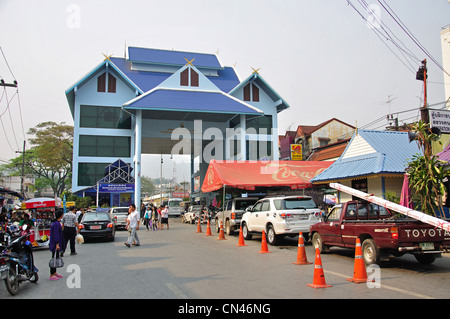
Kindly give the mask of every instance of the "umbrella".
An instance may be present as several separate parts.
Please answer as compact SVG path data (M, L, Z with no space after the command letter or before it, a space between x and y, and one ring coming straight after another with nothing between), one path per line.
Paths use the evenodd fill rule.
M411 192L409 187L409 183L408 176L405 174L403 182L403 184L400 197L400 202L399 204L405 207L407 207L413 209L414 209L414 205L413 207Z

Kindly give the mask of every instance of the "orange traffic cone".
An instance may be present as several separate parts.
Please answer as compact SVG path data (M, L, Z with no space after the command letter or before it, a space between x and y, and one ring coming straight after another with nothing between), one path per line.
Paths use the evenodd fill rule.
M223 227L223 223L221 221L220 223L220 230L218 240L226 240L224 233Z
M295 262L293 262L293 264L300 265L313 264L309 262L308 263L305 249L303 233L301 231L299 234L298 248L297 261Z
M262 238L261 251L258 252L260 253L272 253L268 250L267 243L264 229L262 233Z
M201 221L199 217L198 222L197 233L202 233L201 225Z
M356 239L355 256L354 269L353 278L349 278L346 280L356 283L364 283L368 281L365 265L362 253L361 243L359 238Z
M242 231L242 226L240 227L239 238L239 243L235 246L247 246L244 241L244 239Z
M209 219L207 222L206 236L212 236L210 225Z
M312 284L308 284L306 285L315 288L323 288L331 287L333 286L329 285L326 284L324 274L321 260L320 256L320 252L318 248L316 246L316 253L314 267L314 275L313 282Z

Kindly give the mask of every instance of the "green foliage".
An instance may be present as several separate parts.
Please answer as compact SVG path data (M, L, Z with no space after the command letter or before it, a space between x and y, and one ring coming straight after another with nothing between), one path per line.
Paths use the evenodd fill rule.
M441 198L445 195L446 191L444 183L450 176L450 172L444 169L445 163L436 156L425 152L425 155L416 154L408 164L406 171L408 175L410 186L415 192L421 203L421 210L426 213L440 218L444 217L443 208L441 204ZM438 137L430 131L429 125L419 122L413 127L413 131L417 134L417 138L419 145L422 149L426 149L426 143L429 143Z

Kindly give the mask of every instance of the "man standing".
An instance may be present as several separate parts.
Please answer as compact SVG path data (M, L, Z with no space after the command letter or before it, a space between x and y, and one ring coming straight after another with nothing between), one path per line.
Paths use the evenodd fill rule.
M127 218L127 229L131 230L128 240L128 241L124 243L128 248L134 240L136 242L135 246L140 246L140 241L137 232L138 229L139 231L139 226L140 216L138 211L136 211L136 206L132 203L129 208L129 214Z
M64 249L68 246L68 242L70 242L71 255L76 255L77 253L75 249L75 242L76 236L79 231L79 226L76 214L75 213L75 209L74 205L69 207L69 212L64 215L61 221L63 228L63 234L65 243L64 248L61 253L61 258L66 250Z

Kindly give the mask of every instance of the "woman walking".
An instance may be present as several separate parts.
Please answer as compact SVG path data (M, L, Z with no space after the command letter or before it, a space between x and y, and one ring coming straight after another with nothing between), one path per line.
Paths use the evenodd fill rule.
M64 251L65 240L64 239L62 227L60 222L63 216L63 211L59 208L55 213L55 219L51 225L50 234L49 249L52 253L52 258L55 258L55 253L58 259L60 251ZM57 280L63 276L56 273L56 268L50 268L50 280Z

